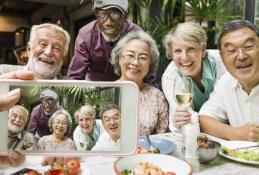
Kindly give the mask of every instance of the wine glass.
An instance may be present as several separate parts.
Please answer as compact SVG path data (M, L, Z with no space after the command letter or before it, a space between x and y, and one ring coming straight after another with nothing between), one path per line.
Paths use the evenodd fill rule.
M86 137L84 137L81 135L79 135L79 144L81 148L81 149L86 150L87 150L88 144L88 143L85 138Z
M192 79L189 77L180 76L176 78L174 82L173 95L174 93L174 101L175 101L177 105L183 105L189 107L191 106L194 94L193 87Z
M24 144L25 150L33 150L34 148L34 144L31 142L25 142Z
M194 94L193 87L192 79L189 77L179 76L174 80L173 91L174 100L177 105L182 106L187 106L188 108L189 111L191 106ZM176 130L175 134L183 140L180 142L179 143L180 150L179 155L182 158L184 158L185 152L185 140L184 127L186 126L184 126L180 129ZM177 133L179 134L176 134Z

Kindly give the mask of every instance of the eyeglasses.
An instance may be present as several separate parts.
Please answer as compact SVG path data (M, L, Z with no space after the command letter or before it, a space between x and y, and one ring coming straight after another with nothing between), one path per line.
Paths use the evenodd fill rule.
M54 123L57 125L66 126L68 123L66 121L54 120Z
M132 53L127 53L122 55L125 60L129 62L131 62L135 60L135 59L140 63L142 64L150 62L151 60L148 56L144 55L138 55L138 56Z
M43 98L42 101L42 103L46 104L47 102L49 105L53 105L55 102L55 100L51 98Z
M227 49L221 52L224 53L228 56L232 57L237 56L237 54L241 48L242 53L247 54L250 52L255 50L256 48L256 46L254 45L251 45L247 46L239 48Z
M95 14L97 19L103 21L107 20L109 16L110 18L111 19L115 21L120 20L124 15L122 13L114 11L115 12L108 12L110 13L106 12L98 12Z

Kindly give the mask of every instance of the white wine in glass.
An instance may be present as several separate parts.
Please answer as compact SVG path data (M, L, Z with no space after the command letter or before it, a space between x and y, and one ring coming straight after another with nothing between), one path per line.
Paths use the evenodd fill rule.
M179 105L185 105L190 106L191 102L192 104L193 96L193 88L192 79L189 77L177 77L174 82L174 87L173 91L174 95L174 101Z

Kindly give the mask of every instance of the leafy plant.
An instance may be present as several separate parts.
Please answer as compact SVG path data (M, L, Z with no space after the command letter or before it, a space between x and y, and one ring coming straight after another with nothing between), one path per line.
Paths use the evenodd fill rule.
M221 26L226 22L234 19L238 19L242 17L241 8L238 8L238 4L243 3L239 0L185 0L185 7L186 11L185 18L186 21L195 21L199 23L200 25L204 26L208 36L208 48L212 48L216 46L214 46L214 41L216 33L216 32L220 30ZM217 22L218 20L219 24L218 27L216 22L216 20ZM234 11L230 9L235 9L235 11Z
M96 107L97 113L98 115L99 107L110 103L113 103L113 99L106 95L106 96L101 95L100 91L104 90L108 90L107 89L103 89L99 87L89 87L81 86L67 87L45 86L35 86L24 90L23 93L24 98L26 98L26 101L29 101L29 104L35 103L35 102L40 100L39 97L41 92L46 89L50 89L54 91L58 94L59 98L59 104L65 109L72 115L73 115L76 110L81 106L87 104L89 104Z

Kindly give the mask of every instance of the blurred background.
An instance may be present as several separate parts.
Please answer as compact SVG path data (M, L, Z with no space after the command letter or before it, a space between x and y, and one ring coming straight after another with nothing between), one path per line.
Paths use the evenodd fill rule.
M179 22L190 21L194 21L203 26L207 33L208 37L208 49L216 48L217 35L224 23L230 20L237 19L247 19L259 25L259 1L253 0L140 0L129 0L129 19L140 25L143 29L151 34L157 42L161 55L157 75L159 84L163 72L170 61L165 57L165 53L161 43L164 36L169 30ZM0 64L24 65L27 61L27 56L25 50L29 37L31 25L38 24L47 22L56 24L65 28L71 34L71 41L69 53L67 60L65 60L62 72L65 76L69 62L73 55L74 43L79 29L86 24L95 19L94 13L92 10L93 0L0 0Z

